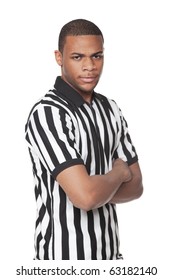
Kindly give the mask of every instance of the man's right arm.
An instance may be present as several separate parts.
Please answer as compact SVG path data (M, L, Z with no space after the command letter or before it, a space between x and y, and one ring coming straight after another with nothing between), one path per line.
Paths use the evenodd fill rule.
M120 187L122 183L129 181L131 178L131 174L130 170L128 166L125 162L118 158L114 163L113 168L111 171L104 175L97 175L89 176L86 169L84 165L76 165L68 168L59 173L56 179L67 195L75 207L88 211L92 209L100 207L110 201Z

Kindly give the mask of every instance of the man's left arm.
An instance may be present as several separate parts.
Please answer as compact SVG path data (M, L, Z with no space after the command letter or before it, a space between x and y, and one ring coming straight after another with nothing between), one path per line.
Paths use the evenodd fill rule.
M123 183L109 203L114 203L112 204L119 203L123 203L128 202L134 200L138 198L142 195L143 191L142 176L139 164L138 162L135 163L129 166L129 168L132 174L132 179L129 181L125 183Z

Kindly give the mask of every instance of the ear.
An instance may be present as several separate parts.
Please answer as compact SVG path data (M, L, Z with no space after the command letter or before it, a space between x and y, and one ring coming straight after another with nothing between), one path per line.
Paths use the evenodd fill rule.
M55 50L54 54L55 52L55 58L59 66L62 66L62 55L60 51L56 50Z

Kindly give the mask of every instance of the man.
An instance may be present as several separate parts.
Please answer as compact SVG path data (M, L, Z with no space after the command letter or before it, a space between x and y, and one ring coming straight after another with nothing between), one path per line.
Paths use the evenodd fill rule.
M59 37L59 50L55 51L55 57L58 64L61 68L61 77L57 77L54 88L47 93L32 109L26 125L26 137L32 162L35 181L35 193L37 204L37 216L35 236L35 248L36 252L35 259L49 260L53 259L64 260L101 260L122 259L119 249L119 238L116 211L116 204L130 201L140 197L142 193L142 178L136 152L129 135L126 122L120 110L115 102L94 91L102 72L103 64L103 47L104 39L101 31L94 23L81 19L69 22L62 27Z

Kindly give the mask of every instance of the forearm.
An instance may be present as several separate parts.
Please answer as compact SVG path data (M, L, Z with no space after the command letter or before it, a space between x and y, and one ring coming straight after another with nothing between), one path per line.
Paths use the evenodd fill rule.
M123 177L117 172L116 172L111 171L104 175L98 175L90 176L89 181L90 179L90 188L88 193L91 198L91 200L92 202L90 207L93 209L93 208L97 208L109 202L115 195L119 189L123 182Z
M116 204L120 203L124 203L137 199L142 195L143 191L143 187L141 177L135 177L137 178L132 178L132 180L128 182L122 184L114 195L110 201L110 203Z

